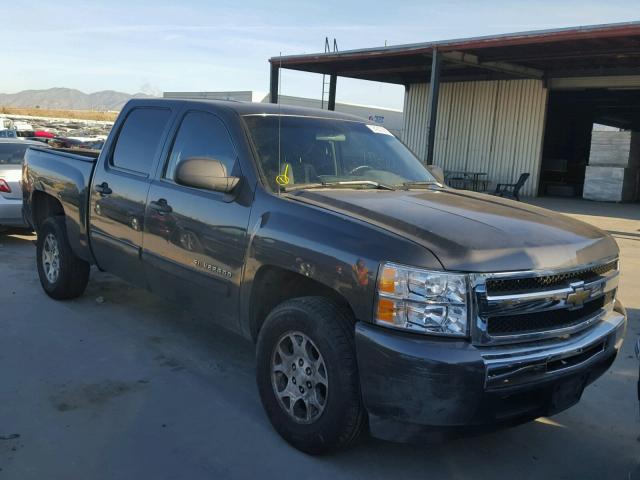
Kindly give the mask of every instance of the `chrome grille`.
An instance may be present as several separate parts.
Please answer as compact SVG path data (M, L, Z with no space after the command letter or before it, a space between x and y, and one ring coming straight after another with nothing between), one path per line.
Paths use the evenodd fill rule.
M595 314L603 308L610 300L606 301L605 296L599 298L586 303L584 306L574 310L563 309L522 314L505 316L495 316L487 318L488 333L493 336L500 335L509 335L551 330L573 326L583 321L583 319Z
M486 285L488 294L502 294L512 292L525 292L531 290L540 290L567 285L573 282L580 281L589 282L613 270L617 270L617 259L608 263L574 271L567 272L551 275L534 276L526 278L491 278L487 280Z
M568 334L579 331L597 322L604 314L612 309L619 276L617 258L565 271L523 272L478 275L473 278L475 319L472 330L472 338L476 344L516 343Z

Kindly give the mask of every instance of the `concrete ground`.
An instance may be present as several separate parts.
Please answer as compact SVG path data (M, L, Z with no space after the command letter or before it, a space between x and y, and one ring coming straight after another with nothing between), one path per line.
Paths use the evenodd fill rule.
M631 314L625 347L610 371L586 390L580 404L557 416L488 435L423 446L393 444L367 439L351 450L330 457L309 457L289 447L272 429L261 408L254 380L253 345L223 332L152 295L130 287L111 276L94 271L86 295L75 301L55 302L44 295L37 280L32 235L0 235L0 479L148 479L255 478L484 478L553 479L584 478L640 479L640 427L636 387L639 366L633 355L633 344L640 331L640 206L598 204L578 201L548 200L534 202L568 213L612 232L622 249L622 278L620 296Z

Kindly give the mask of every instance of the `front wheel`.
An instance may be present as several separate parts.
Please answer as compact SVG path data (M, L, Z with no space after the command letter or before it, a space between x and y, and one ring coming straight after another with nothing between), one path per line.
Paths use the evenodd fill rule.
M55 299L71 299L82 295L88 283L90 267L89 263L79 258L74 254L68 240L63 216L57 216L46 219L38 230L37 247L37 265L40 282L47 295Z
M336 450L346 447L357 439L366 422L365 411L361 400L353 334L353 319L345 309L331 300L319 297L303 297L286 301L274 309L267 318L259 334L257 349L257 381L262 403L273 426L284 439L298 449L307 453L318 454Z

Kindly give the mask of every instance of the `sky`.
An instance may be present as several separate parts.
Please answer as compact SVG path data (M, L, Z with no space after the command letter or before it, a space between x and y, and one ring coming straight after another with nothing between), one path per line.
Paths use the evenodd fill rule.
M2 47L0 51L0 93L12 93L23 90L68 87L87 92L106 90L160 94L164 91L269 90L268 57L323 51L325 37L335 38L341 50L550 28L640 20L640 0L520 1L444 0L438 1L373 1L325 0L313 2L268 0L205 1L201 0L147 1L57 0L53 2L32 2L27 10L21 1L0 0L2 15ZM336 101L402 108L403 87L386 84L339 78ZM320 75L285 70L281 76L281 94L320 98L323 80Z

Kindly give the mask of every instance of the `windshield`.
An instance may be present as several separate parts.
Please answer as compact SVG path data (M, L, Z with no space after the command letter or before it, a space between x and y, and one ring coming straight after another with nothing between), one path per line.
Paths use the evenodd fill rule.
M363 188L378 184L395 187L414 182L436 182L434 178L408 148L381 126L342 120L305 117L269 115L252 115L244 117L258 153L260 167L270 186L275 190L279 187L290 188L295 185L314 184L335 184L339 182L352 182L346 187Z
M10 143L4 144L0 143L0 165L21 165L23 161L26 149L30 146L27 144L16 144Z

